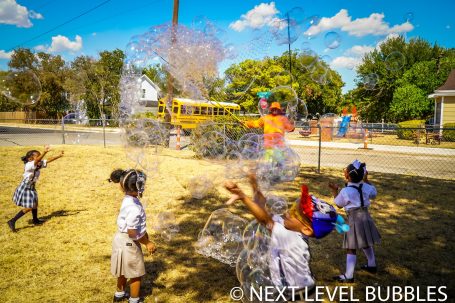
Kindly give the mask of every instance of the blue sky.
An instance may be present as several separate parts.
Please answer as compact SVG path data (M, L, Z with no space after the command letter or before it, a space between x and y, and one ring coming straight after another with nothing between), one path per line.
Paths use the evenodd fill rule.
M346 91L354 86L355 68L364 53L371 50L381 41L391 36L399 34L405 35L407 39L414 37L421 37L432 43L436 42L445 47L455 47L455 19L453 15L455 8L455 0L414 1L404 0L318 0L256 1L252 0L210 1L180 0L179 20L181 24L190 25L203 16L225 32L223 40L234 45L247 41L253 28L267 29L273 27L273 21L283 17L285 13L297 7L295 18L299 20L318 15L320 22L311 28L307 23L298 33L298 38L292 45L292 49L299 49L309 47L318 54L325 57L342 76L346 84L343 90ZM11 50L18 46L59 54L68 60L82 54L95 56L99 51L125 47L131 37L146 32L151 27L170 21L172 17L173 0L138 0L134 1L108 0L86 0L70 1L48 0L0 0L0 69L6 69ZM287 50L287 45L278 45L272 41L272 46L266 51L268 55L277 55ZM332 45L333 49L327 48L328 41L325 37L328 32L340 43ZM69 20L97 6L101 6L73 21ZM68 23L51 32L45 33L64 22ZM221 72L226 67L225 63L220 65Z

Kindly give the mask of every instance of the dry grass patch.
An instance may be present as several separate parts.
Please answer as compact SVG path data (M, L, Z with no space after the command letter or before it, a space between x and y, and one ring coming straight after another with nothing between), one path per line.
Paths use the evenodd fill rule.
M111 241L116 229L116 219L122 196L117 184L110 184L106 180L113 169L133 166L127 159L123 149L115 147L56 146L65 150L65 157L51 164L43 171L37 187L40 199L39 215L48 221L38 228L31 224L29 214L17 221L18 234L11 233L5 222L19 210L11 201L12 193L20 181L23 167L19 159L30 147L0 147L0 196L3 206L0 210L1 269L0 290L3 302L109 302L115 288L115 280L110 274ZM206 258L195 253L193 245L211 212L222 207L228 196L221 186L224 173L222 166L194 159L189 151L164 151L159 158L160 168L159 174L149 178L144 199L150 228L154 214L161 211L173 211L181 231L169 242L163 241L158 234L151 233L158 247L157 253L146 258L146 273L142 289L147 302L229 302L229 290L238 284L234 269L215 260ZM454 297L454 268L450 262L455 256L453 225L455 217L454 182L426 178L385 174L371 174L380 195L370 210L383 236L383 244L377 247L377 258L380 269L377 276L356 272L356 297L361 298L365 285L447 285L450 299ZM335 286L329 279L344 267L345 254L341 249L342 237L335 232L321 240L311 240L312 268L319 285ZM297 181L280 186L277 192L292 201L299 197L299 184L304 182L310 185L312 192L330 202L327 181L342 181L339 170L323 170L321 174L315 173L313 168L303 167ZM201 174L207 174L216 183L216 190L203 200L192 199L187 188L190 177ZM247 218L252 218L239 203L230 210ZM365 256L361 255L358 264L363 264Z

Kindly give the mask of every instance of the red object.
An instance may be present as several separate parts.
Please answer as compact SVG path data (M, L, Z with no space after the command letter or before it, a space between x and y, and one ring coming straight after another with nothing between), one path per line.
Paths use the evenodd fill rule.
M348 111L346 107L344 107L342 111L343 116L346 116Z
M302 185L301 188L300 208L300 211L304 214L311 220L312 220L313 214L313 205L311 197L309 193L309 189L306 185Z
M352 108L351 112L353 116L356 116L357 114L357 110L355 104Z
M266 109L268 105L267 101L265 100L267 99L261 99L260 102L260 106L262 109Z

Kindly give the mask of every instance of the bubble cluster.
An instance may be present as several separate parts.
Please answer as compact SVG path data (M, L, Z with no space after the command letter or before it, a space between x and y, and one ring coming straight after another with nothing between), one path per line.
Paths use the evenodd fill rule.
M152 228L155 232L159 233L162 239L166 241L171 241L180 230L178 224L176 224L176 220L175 216L172 212L167 211L161 212L156 215L153 221Z
M223 208L215 211L211 214L203 229L199 234L197 242L195 245L197 252L205 256L219 260L220 262L234 266L240 252L243 248L242 234L244 229L247 224L246 220L238 216L233 214L227 209Z
M4 75L0 77L0 93L4 96L11 102L12 102L24 105L36 105L40 99L42 90L40 81L37 75L33 71L29 70L13 70Z

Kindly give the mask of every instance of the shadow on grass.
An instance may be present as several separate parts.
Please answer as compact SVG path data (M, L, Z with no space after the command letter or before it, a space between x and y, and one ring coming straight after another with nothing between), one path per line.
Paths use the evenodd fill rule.
M55 211L47 215L43 216L39 216L39 219L44 221L43 224L46 224L47 221L49 221L53 218L58 217L62 217L76 215L80 213L81 211L85 211L87 209L84 209L80 210L61 210ZM32 218L31 220L30 218L28 221L29 224L33 224L31 225L16 229L19 230L21 230L34 227Z

